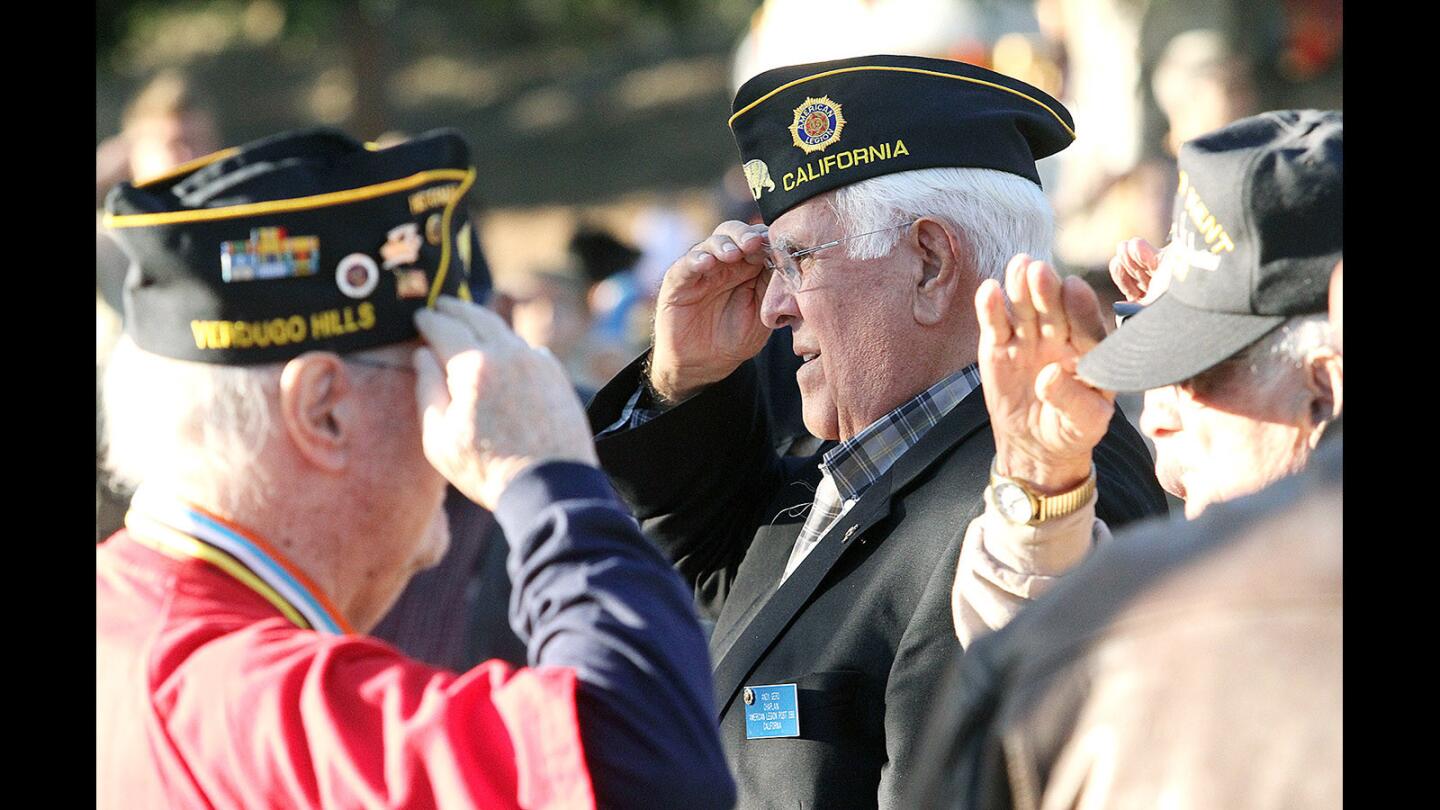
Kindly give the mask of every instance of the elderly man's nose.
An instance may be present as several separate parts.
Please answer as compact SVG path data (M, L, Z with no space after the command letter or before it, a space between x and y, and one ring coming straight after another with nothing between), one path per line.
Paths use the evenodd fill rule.
M764 292L761 308L761 321L771 330L794 324L798 320L799 314L794 295L780 272L768 273L769 279Z

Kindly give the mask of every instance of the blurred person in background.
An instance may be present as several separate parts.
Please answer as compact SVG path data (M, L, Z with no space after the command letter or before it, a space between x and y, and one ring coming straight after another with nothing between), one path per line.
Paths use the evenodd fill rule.
M990 68L990 43L1006 32L1034 29L1035 19L1023 3L991 3L973 0L829 0L821 5L812 0L765 0L753 14L749 28L734 52L731 89L738 89L745 81L766 70L793 64L851 57L872 53L888 53L940 57ZM804 37L794 36L797 29L807 32Z
M184 163L216 151L220 145L219 129L209 102L196 93L188 80L176 71L164 71L149 82L124 110L121 132L101 142L96 151L96 287L97 345L96 368L97 434L96 503L96 543L120 528L130 493L104 474L102 438L105 429L100 415L101 383L108 355L121 332L121 292L129 263L122 249L101 222L104 197L118 182L157 177Z
M686 578L703 616L717 621L711 638L718 719L744 807L897 807L917 759L917 733L937 678L958 648L950 618L949 594L963 521L980 510L985 468L993 454L975 363L974 290L1019 250L1047 251L1053 231L1034 161L1069 145L1073 134L1065 108L1036 88L970 64L910 56L871 56L771 70L747 82L736 96L731 124L751 190L768 226L727 221L670 266L658 300L654 348L604 387L589 407L602 464L652 536ZM779 456L754 358L778 328L792 332L804 425L823 442L820 454L799 458ZM1117 416L1097 466L1108 486L1100 508L1121 522L1164 511L1163 497L1138 434Z
M680 208L675 194L665 193L653 204L640 211L630 225L631 241L640 251L640 255L630 270L634 275L639 291L647 300L652 302L675 255L685 250L703 236Z
M1170 208L1178 176L1174 157L1182 143L1259 111L1251 64L1219 30L1189 30L1169 40L1151 81L1153 95L1168 124L1162 150L1149 150L1134 166L1112 177L1097 196L1067 219L1066 225L1074 251L1067 257L1083 269L1093 269L1098 265L1093 256L1107 256L1117 242L1133 237L1161 244L1170 223Z
M115 350L106 383L110 466L139 487L125 529L96 548L97 807L333 807L376 806L729 807L734 793L712 725L706 650L684 587L625 512L599 470L578 401L555 360L530 348L471 298L457 242L471 237L453 213L477 175L464 142L450 130L426 134L389 149L372 150L334 130L311 129L255 141L155 184L118 186L107 202L107 221L135 263L126 292L126 334ZM413 575L441 558L450 540L442 500L446 480L493 511L511 539L515 630L530 642L528 670L490 661L462 675L418 662L365 635Z
M1041 30L1060 52L1065 71L1063 99L1074 111L1079 136L1075 147L1062 154L1059 181L1053 188L1059 227L1056 255L1061 271L1082 274L1097 288L1108 287L1103 269L1117 242L1134 235L1158 244L1165 236L1166 210L1173 187L1173 157L1180 142L1266 108L1340 108L1342 20L1340 0L1168 0L1036 0L1035 9Z
M1170 156L1178 155L1182 143L1258 112L1259 104L1251 60L1231 44L1221 31L1210 29L1197 29L1178 34L1166 44L1153 76L1151 86L1155 99L1169 124L1164 148Z
M142 182L161 175L182 164L216 151L221 145L220 131L210 104L199 95L185 76L175 71L164 71L151 80L127 106L122 117L122 132L103 141L97 148L97 208L101 206L110 188L122 181Z
M607 380L648 344L652 310L649 299L642 292L634 270L643 252L601 225L581 224L576 228L567 247L568 253L587 283L586 298L590 328L585 340L584 378L595 386Z
M1143 140L1144 100L1142 93L1141 30L1150 0L1036 0L1033 7L1044 40L1064 68L1062 98L1075 115L1077 136L1075 146L1056 157L1057 182L1048 189L1057 217L1056 261L1075 273L1103 267L1117 241L1136 232L1132 224L1113 236L1096 232L1114 226L1111 220L1128 218L1151 198L1128 189L1121 180L1146 156ZM1108 219L1093 216L1101 207L1108 211Z
M508 298L509 322L515 332L533 347L547 349L559 360L577 389L582 402L587 402L596 390L586 365L588 348L587 337L590 330L590 313L587 300L587 286L577 273L558 268L523 273L511 279L497 291Z
M1102 342L1095 296L1077 279L1059 280L1046 264L1018 256L1007 272L1006 292L988 282L975 301L982 324L981 365L998 448L985 514L971 523L955 584L955 628L968 645L927 735L932 754L914 806L976 808L1105 806L1222 807L1338 807L1340 803L1341 489L1343 170L1343 119L1339 113L1283 110L1248 118L1182 146L1173 238L1159 264L1122 267L1116 283L1147 304ZM1084 475L1093 438L1109 416L1109 390L1148 389L1142 423L1157 445L1156 470L1167 489L1186 499L1186 522L1147 522L1114 540L1087 508L1055 521L1032 516L1033 503Z

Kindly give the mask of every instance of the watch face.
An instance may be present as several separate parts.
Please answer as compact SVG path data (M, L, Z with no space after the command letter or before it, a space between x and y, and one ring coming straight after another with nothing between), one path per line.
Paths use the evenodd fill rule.
M1000 482L994 486L994 495L997 506L1003 515L1010 521L1014 523L1027 523L1033 516L1032 506L1028 494L1018 485L1008 482Z

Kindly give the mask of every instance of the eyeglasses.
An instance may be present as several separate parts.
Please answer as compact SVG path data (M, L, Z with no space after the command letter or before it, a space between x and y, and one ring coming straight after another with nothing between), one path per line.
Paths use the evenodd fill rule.
M766 267L772 277L779 276L792 292L800 290L802 280L798 260L824 250L838 246L853 239L906 227L914 224L919 219L864 233L846 236L815 246L793 251L788 251L771 247L767 241Z

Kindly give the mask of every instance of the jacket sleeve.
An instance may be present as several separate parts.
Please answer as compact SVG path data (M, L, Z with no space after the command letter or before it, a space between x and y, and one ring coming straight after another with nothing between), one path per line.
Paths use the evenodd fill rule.
M728 377L639 426L607 432L595 442L602 468L652 539L693 589L696 604L714 618L727 596L735 573L763 517L762 512L784 477L784 467L773 451L753 361L747 361ZM641 383L642 357L621 372L592 400L589 410L592 428L599 432L613 426Z
M708 652L688 592L668 563L642 535L599 470L581 464L552 462L533 466L514 479L497 504L496 516L513 544L507 566L514 586L511 608L512 627L528 644L530 664L542 671L555 667L574 669L579 680L577 702L580 731L597 802L600 807L644 807L729 808L736 794L715 726Z
M1012 525L999 514L986 488L984 512L969 523L958 562L951 594L951 609L956 634L964 646L1009 622L1024 606L1055 585L1065 573L1081 562L1092 548L1110 538L1109 520L1124 524L1154 514L1164 514L1168 508L1142 440L1118 407L1106 434L1093 453L1097 474L1097 492L1085 506L1070 515L1033 527Z
M968 648L973 640L1008 623L1027 604L1051 588L1066 572L1081 562L1093 547L1111 537L1104 522L1094 518L1095 496L1074 513L1033 526L1011 524L1000 515L987 488L985 495L986 511L969 523L961 549L952 592L951 606L956 633L962 645Z

